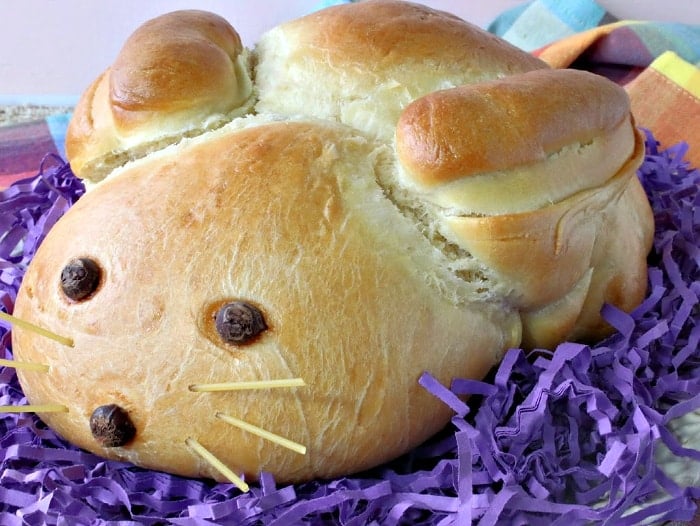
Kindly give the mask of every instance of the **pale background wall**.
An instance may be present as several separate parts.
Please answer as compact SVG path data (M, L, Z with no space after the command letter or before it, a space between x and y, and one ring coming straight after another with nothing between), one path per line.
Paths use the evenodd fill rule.
M318 4L318 0L99 0L0 0L0 104L44 103L55 104L71 104L97 74L111 63L126 37L143 21L168 11L186 8L206 9L219 13L229 20L240 33L246 46L252 45L260 33L284 20L304 14ZM625 18L664 20L700 24L700 2L696 0L598 0L601 4L618 17ZM522 0L422 0L424 4L451 12L483 27L504 10L520 4Z

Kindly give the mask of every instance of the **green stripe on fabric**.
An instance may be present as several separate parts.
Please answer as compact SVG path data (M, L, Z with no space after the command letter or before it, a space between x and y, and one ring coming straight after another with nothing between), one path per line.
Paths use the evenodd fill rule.
M631 27L653 56L659 56L666 51L672 50L686 61L696 65L700 65L700 26L693 26L676 23L667 23L656 22L652 23L635 24Z
M516 22L501 36L512 44L528 52L533 51L556 40L569 36L574 33L569 26L546 8L541 2L537 1L529 5Z

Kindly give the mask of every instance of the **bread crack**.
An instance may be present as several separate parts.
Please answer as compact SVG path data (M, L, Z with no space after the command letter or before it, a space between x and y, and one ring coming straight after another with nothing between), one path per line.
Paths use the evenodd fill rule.
M395 169L378 170L377 183L382 190L385 197L405 219L410 222L415 230L435 251L440 256L438 263L452 276L467 287L469 295L472 300L495 300L497 284L496 278L491 271L477 260L471 253L458 243L450 239L443 231L440 224L442 219L450 215L447 210L413 195L407 190L399 186L396 180Z

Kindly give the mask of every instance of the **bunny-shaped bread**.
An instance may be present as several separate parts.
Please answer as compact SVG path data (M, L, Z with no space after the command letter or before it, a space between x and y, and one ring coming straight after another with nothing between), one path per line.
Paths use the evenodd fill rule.
M115 63L87 90L72 119L67 146L72 168L91 188L49 233L28 269L15 306L15 315L73 339L70 347L18 329L12 340L16 359L49 365L49 372L17 371L30 402L59 404L68 410L40 416L67 440L100 455L182 475L231 478L222 467L253 480L262 471L272 472L279 482L350 474L390 460L421 443L447 423L451 412L417 383L425 370L446 384L454 377L482 378L510 346L552 347L567 338L596 339L608 332L598 313L605 301L629 311L641 300L646 288L645 263L653 228L650 207L634 173L644 154L623 89L583 71L552 71L536 59L450 15L402 1L369 1L330 8L270 30L253 50L244 50L234 30L218 16L196 11L174 12L144 24L126 43Z

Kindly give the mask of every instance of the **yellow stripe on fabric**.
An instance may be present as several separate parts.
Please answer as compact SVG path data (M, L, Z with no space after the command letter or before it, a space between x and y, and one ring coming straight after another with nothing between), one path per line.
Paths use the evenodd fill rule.
M683 88L697 98L700 99L700 69L684 60L675 53L671 51L666 51L655 60L649 66L660 73L676 84Z

